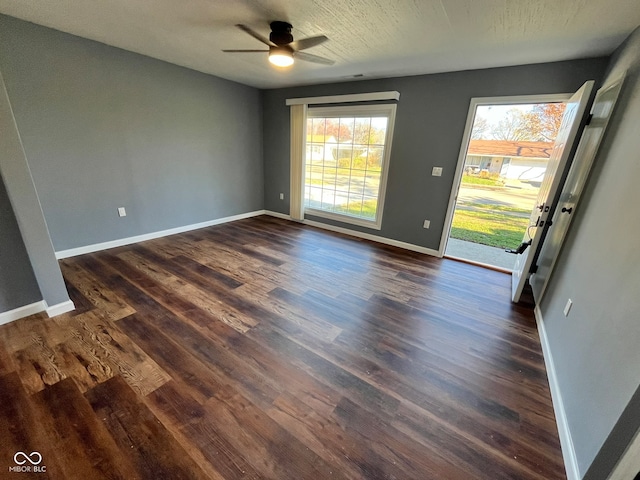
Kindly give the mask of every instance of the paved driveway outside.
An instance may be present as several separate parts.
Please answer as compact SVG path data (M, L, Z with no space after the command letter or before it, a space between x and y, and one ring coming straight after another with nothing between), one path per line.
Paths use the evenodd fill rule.
M462 205L472 203L481 203L490 205L507 206L524 209L529 211L534 208L536 199L538 195L538 189L527 189L495 188L486 188L474 186L461 186L458 195L458 203Z

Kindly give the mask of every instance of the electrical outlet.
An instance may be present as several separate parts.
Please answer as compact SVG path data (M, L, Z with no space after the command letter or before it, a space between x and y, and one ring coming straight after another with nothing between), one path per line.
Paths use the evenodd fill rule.
M565 317L567 317L569 313L573 303L571 299L568 299L563 312L564 312Z
M284 193L280 193L279 196L280 200L284 200Z
M423 228L428 229L430 228L430 220L424 220L423 224Z
M441 167L433 167L432 170L432 176L442 176L443 170L443 168Z
M126 216L126 212L125 207L119 207L118 210L118 214L120 217L124 217Z

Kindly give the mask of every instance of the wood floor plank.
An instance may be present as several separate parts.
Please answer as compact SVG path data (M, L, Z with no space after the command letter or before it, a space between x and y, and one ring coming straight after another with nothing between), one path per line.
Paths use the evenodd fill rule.
M190 454L195 458L200 460L199 465L207 471L212 479L218 479L233 480L238 479L257 480L265 477L256 470L246 459L243 452L239 450L218 430L218 418L186 393L179 382L171 381L147 396L147 403L154 412L173 432L175 438L181 439L183 443L191 446Z
M254 402L267 405L280 393L280 389L274 386L274 382L269 379L240 359L230 351L228 345L223 344L219 338L214 339L199 331L195 327L182 322L171 316L155 318L156 323L161 330L171 332L171 337L188 349L193 356L209 367L210 375L222 384L231 384L248 395Z
M114 258L108 260L110 264L119 264L118 270L131 280L141 278L137 275L148 276L145 281L153 286L145 290L150 293L161 302L166 304L170 308L175 307L183 313L198 308L208 313L213 317L226 323L240 332L244 332L256 324L255 318L241 310L240 302L221 302L220 297L227 299L235 297L228 293L224 293L216 290L219 286L218 282L214 283L182 266L174 259L166 260L154 253L142 247L134 247L135 253L147 262L136 262L134 268L138 269L137 274Z
M292 434L270 418L263 410L257 407L237 392L230 388L221 389L213 398L207 401L205 408L213 413L217 421L217 427L238 450L244 452L249 462L267 478L282 479L317 478L346 478L341 471L336 471L319 456L309 449Z
M342 332L341 328L322 319L312 311L308 309L299 309L292 305L278 298L271 293L274 291L272 284L267 286L260 284L247 284L236 289L233 293L244 299L251 301L290 323L290 328L299 330L307 335L331 342Z
M104 253L97 257L88 256L81 259L83 268L101 273L110 290L118 292L136 309L137 313L147 315L151 317L162 317L166 315L177 315L186 320L187 316L192 321L204 326L211 322L219 322L219 318L200 308L186 299L178 295L171 289L163 286L147 275L131 266L119 258L108 253Z
M74 379L80 391L83 393L97 385L100 381L104 381L110 378L106 375L95 376L97 372L93 369L90 361L86 359L86 352L79 350L76 345L73 346L65 342L55 346L56 353L62 360L66 376Z
M87 371L93 376L99 379L99 383L116 375L121 375L131 387L142 395L146 395L168 381L170 376L129 338L121 332L118 326L108 320L100 318L90 312L74 317L72 321L68 321L68 327L73 333L73 337L66 345L68 351L73 352L77 358L83 357L87 363Z
M308 447L337 468L349 478L408 478L405 470L400 467L397 462L390 461L382 454L375 451L370 442L364 440L358 435L352 435L348 432L332 417L331 412L325 415L313 408L296 396L285 393L276 399L271 409L267 412L273 419L293 433Z
M3 450L55 445L49 478L98 478L325 479L480 479L562 480L566 478L541 347L531 306L510 302L510 278L502 273L347 236L272 217L262 216L62 260L61 268L77 310L52 319L39 314L0 327L0 426L10 432L0 443Z
M256 402L268 404L280 393L273 386L273 382L231 352L227 344L238 333L220 321L216 328L210 325L209 332L212 328L218 333L213 337L167 312L147 317L139 314L122 320L124 330L143 346L160 365L175 376L185 379L191 378L200 388L200 394L206 397L221 383L230 383L235 385L246 393ZM207 375L202 374L199 364L207 365ZM160 332L171 332L171 339ZM203 383L196 381L199 379L209 380ZM194 365L191 356L198 360ZM188 353L184 352L184 348L188 348Z
M169 376L109 320L108 315L98 316L96 309L76 315L64 315L42 322L47 328L35 328L26 335L21 333L18 344L25 347L15 353L13 363L29 393L34 393L67 377L73 377L82 392L110 378L115 374L120 374L137 390L144 395L169 380Z
M326 292L334 292L337 286L317 281L322 275L313 272L319 269L325 275L331 272L331 267L322 262L308 260L285 263L277 267L269 263L264 263L249 255L242 254L235 249L230 239L227 245L221 246L209 239L205 239L191 250L193 259L199 262L204 262L209 266L224 273L228 276L238 279L245 284L254 284L258 283L273 285L287 281L288 287L302 294L306 289L316 286ZM287 257L260 246L251 246L259 252L267 252L268 257L275 255L282 260ZM343 283L343 288L349 284ZM212 250L216 252L214 256Z
M361 409L358 405L347 398L343 398L334 411L334 417L338 419L344 429L362 442L370 438L375 438L379 441L371 444L378 454L388 456L405 474L407 478L453 478L457 479L468 478L469 474L454 462L448 461L444 456L444 452L432 452L428 455L418 453L419 449L408 439L390 425L378 418L374 418L367 412Z
M173 289L177 289L184 286L188 285L188 283L173 275L163 269L159 266L141 256L133 251L126 251L117 255L118 258L124 261L141 273L147 276L158 284L167 286ZM142 277L133 277L137 279Z
M13 358L8 352L8 350L5 345L2 344L2 340L0 338L0 376L2 376L15 371L15 366Z
M328 413L334 409L341 396L335 389L310 376L301 368L280 352L265 348L264 344L255 341L247 335L236 335L232 337L227 337L228 350L235 355L237 363L245 364L258 376L263 379L267 379L274 390L286 390L286 393L293 394L302 399L316 410ZM215 338L216 332L212 332Z
M8 353L12 353L29 347L36 343L45 343L50 346L52 346L69 338L69 332L59 328L55 318L50 321L43 313L27 317L0 327L0 341L4 340L4 347ZM57 318L64 318L69 316L65 314Z
M500 396L493 398L491 389L482 397L477 395L465 385L456 382L456 377L442 376L443 372L436 374L440 369L436 363L426 367L411 363L418 355L411 355L411 361L403 362L396 360L389 362L390 351L383 357L384 363L377 363L381 358L370 355L365 348L366 344L379 344L380 339L371 339L367 332L363 331L357 334L363 337L360 343L347 344L345 348L338 348L337 344L323 346L324 354L331 361L379 386L411 401L416 405L440 417L442 422L446 422L464 429L471 429L471 435L477 436L477 445L483 442L497 448L502 446L506 453L511 452L522 455L527 459L531 453L534 457L541 453L530 448L528 444L513 440L512 445L499 445L493 438L494 433L497 441L499 431L507 428L510 422L512 435L517 436L521 425L520 415L502 404L503 400ZM448 406L452 401L458 402L459 406L454 416L447 414ZM407 379L396 378L390 371L394 367L403 372ZM354 344L361 348L356 349L358 356L349 354ZM474 425L483 426L474 430ZM411 375L411 370L415 370L415 374Z
M66 279L64 279L66 288L69 295L70 299L74 304L75 309L68 314L73 316L85 313L90 311L94 309L94 304L84 295L78 290L75 285Z
M398 316L396 311L388 309L374 298L359 310L360 322L355 322L341 334L340 341L346 344L353 342L366 344L374 341L378 344L382 343L397 354L409 358L413 363L424 357L437 357L455 370L464 370L465 374L488 373L499 376L498 380L502 379L509 388L514 379L536 388L545 383L544 370L535 362L537 356L530 360L516 346L493 336L485 336L445 318L430 314L426 316L409 309L402 314L403 323L398 323L393 320ZM348 302L355 307L357 303L353 298ZM378 317L386 317L384 322L378 322ZM366 313L373 308L375 315ZM363 339L364 335L372 338ZM497 374L496 366L500 367Z
M260 325L251 331L249 336L269 348L282 353L289 359L291 363L297 366L319 381L331 386L343 394L368 406L372 411L379 410L392 415L400 403L397 399L308 349L305 348L273 328Z
M95 415L88 402L82 395L70 377L44 389L31 397L31 402L39 412L40 428L45 434L48 440L55 448L55 457L62 471L58 478L73 479L137 479L141 478L135 467L128 456L122 455L115 442L105 427Z
M177 442L145 405L127 383L119 376L114 376L109 380L88 391L85 395L90 402L93 409L110 432L121 451L131 458L132 462L141 478L152 480L186 480L207 479L206 474Z
M178 342L174 342L159 329L139 316L133 315L121 320L123 331L147 352L157 362L170 373L173 379L178 380L186 384L191 394L203 402L214 395L220 387L220 383L210 372L208 366L201 362Z
M3 466L3 478L15 477L26 478L38 478L49 479L62 478L62 472L54 446L40 427L40 420L37 413L33 407L17 373L12 373L0 376L0 440L0 457L5 462ZM14 457L18 452L22 452L37 461L37 456L32 455L32 452L38 452L42 459L41 465L45 466L45 472L33 472L33 468L26 472L7 471L11 467L21 466L14 461ZM20 456L18 461L23 463L25 467L32 467L31 463Z
M90 272L79 268L78 264L72 259L62 260L63 272L68 281L72 282L78 291L102 313L112 320L117 320L133 313L134 309L114 294L94 275Z
M64 357L58 354L55 348L48 344L48 339L38 336L34 336L30 345L23 349L15 353L16 364L22 380L25 387L29 393L34 393L40 391L47 385L52 385L67 377L67 366Z

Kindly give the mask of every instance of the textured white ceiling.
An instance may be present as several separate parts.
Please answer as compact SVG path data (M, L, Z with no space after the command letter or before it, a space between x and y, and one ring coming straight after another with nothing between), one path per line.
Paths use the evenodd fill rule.
M0 0L0 12L49 27L260 88L267 88L345 80L356 75L373 78L440 72L553 61L610 54L640 22L640 5L638 0L180 0ZM336 60L336 65L327 66L298 62L288 70L277 69L268 63L266 54L245 54L223 53L221 49L260 49L262 44L233 26L242 22L268 37L271 20L285 20L293 24L295 39L324 34L331 41L306 51Z

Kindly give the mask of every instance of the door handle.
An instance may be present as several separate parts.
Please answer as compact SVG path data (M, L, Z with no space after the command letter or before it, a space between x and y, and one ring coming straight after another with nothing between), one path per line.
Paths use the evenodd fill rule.
M562 213L566 213L570 214L572 213L573 207L568 208L564 207L561 210Z
M509 249L505 250L506 253L515 254L522 254L532 242L530 239L528 242L522 242L515 250L513 249Z

